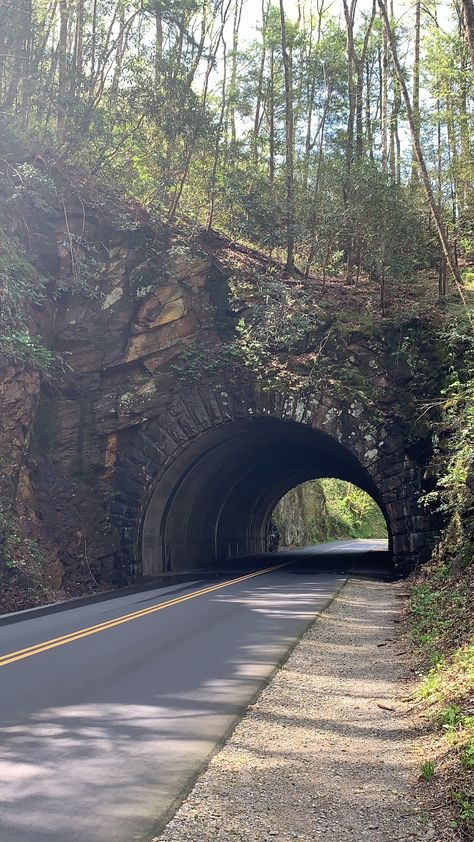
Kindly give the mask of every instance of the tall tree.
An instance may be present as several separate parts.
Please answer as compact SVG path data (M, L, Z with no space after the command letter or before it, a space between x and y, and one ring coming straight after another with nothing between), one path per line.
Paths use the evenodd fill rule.
M286 263L286 271L291 275L294 271L294 247L295 243L294 226L294 161L293 157L294 137L292 70L288 48L287 30L284 5L284 0L280 0L281 38L281 43L284 72L285 96L285 138L286 160L286 221L287 235L286 250L287 254Z
M445 258L453 277L459 293L463 301L465 301L460 274L433 191L430 178L423 153L417 128L412 104L403 72L399 60L395 37L384 0L378 0L379 7L384 21L394 67L400 86L404 102L417 161L425 192L429 207L434 220L441 247Z
M259 157L259 135L261 123L261 116L263 104L264 86L264 75L266 59L267 45L267 23L270 10L270 0L262 0L261 8L262 22L262 40L260 52L260 59L258 73L253 132L253 146L254 162L257 166Z
M412 103L414 127L418 141L420 136L420 57L421 35L421 0L415 0L415 19L414 42L413 78L412 93ZM411 182L413 186L418 185L418 163L414 141L412 147Z
M474 73L474 4L473 0L462 0L462 5L464 17L464 23L467 43L468 43L470 54L473 73Z

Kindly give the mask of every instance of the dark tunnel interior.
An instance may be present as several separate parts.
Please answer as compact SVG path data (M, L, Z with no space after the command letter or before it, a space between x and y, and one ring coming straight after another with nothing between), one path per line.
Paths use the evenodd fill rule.
M349 451L332 438L300 423L267 418L228 422L194 440L169 467L159 480L151 496L142 527L142 560L144 576L155 576L165 571L181 571L267 552L269 521L275 505L292 488L308 480L324 477L333 477L351 482L365 490L377 503L386 517L389 536L390 528L380 495L371 478Z

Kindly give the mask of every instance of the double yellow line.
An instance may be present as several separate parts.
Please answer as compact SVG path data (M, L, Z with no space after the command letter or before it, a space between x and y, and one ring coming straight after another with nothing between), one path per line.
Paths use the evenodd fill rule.
M0 656L0 667L16 662L87 637L158 612L170 607L183 603L195 598L206 595L237 583L245 581L287 566L293 562L285 562L208 587L193 592L126 615L85 628L23 649Z

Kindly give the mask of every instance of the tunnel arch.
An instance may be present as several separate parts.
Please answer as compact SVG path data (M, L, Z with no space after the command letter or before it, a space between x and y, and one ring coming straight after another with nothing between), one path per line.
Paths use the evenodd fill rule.
M293 487L308 480L329 476L349 481L365 490L381 508L386 520L391 544L392 540L390 516L382 493L368 471L348 448L328 434L297 421L271 417L251 417L230 420L196 437L183 448L151 485L141 531L141 554L143 575L152 576L165 571L177 571L212 563L224 563L233 558L261 553L267 550L268 522L277 502Z
M123 581L134 582L138 576L160 576L165 569L180 570L218 559L222 562L239 554L263 550L265 542L265 524L276 502L295 484L323 475L352 481L373 496L386 518L396 572L407 573L429 556L434 536L429 517L418 503L424 472L402 422L393 416L391 405L380 408L345 393L306 393L301 396L263 387L251 379L239 385L205 381L197 386L182 387L134 425L128 425L104 441L107 460L113 462L114 494L110 504L110 526L117 536L116 567Z

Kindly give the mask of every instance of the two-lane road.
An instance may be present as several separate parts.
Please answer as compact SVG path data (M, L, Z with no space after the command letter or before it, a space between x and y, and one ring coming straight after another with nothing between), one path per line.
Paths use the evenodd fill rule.
M268 562L274 568L215 582L203 581L127 595L22 620L0 627L0 842L121 842L148 839L238 716L318 611L322 610L344 581L343 575L315 573L306 560L294 563L281 555ZM371 542L357 542L357 553L381 547ZM327 545L326 552L355 549L353 544Z

